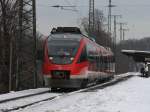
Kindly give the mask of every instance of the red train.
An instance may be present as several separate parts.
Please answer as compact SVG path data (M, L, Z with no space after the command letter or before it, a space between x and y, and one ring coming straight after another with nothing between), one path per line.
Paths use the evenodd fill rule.
M79 28L73 27L58 27L57 29L53 29L50 36L46 39L44 46L44 55L42 71L44 76L45 84L49 86L53 89L60 88L82 88L98 82L105 79L109 79L113 77L114 71L114 59L112 51L99 45L86 36L82 34Z

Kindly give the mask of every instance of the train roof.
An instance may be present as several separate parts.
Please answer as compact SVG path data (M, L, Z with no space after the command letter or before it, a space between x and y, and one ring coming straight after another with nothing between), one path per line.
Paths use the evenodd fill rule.
M78 27L56 27L58 28L53 28L51 32L51 34L48 39L49 40L71 40L80 41L83 37L83 35Z
M84 38L85 39L89 40L90 41L94 44L95 44L95 46L99 47L99 48L106 53L103 54L110 54L114 55L113 54L111 50L100 45L96 43L94 39L82 34L82 33L78 27L56 27L58 28L53 28L51 32L51 34L48 39L49 41L52 40L70 40L79 41Z
M83 37L83 35L79 34L78 34L65 33L61 34L53 34L49 36L48 40L69 40L80 41Z
M81 34L82 34L79 28L77 27L56 27L58 28L53 28L51 32L51 34L55 34L68 33Z
M95 39L88 37L90 36L85 35L81 32L80 28L76 27L56 27L58 28L53 28L51 32L51 35L50 36L54 37L56 39L62 39L60 38L65 39L65 37L69 39L69 37L76 40L80 40L84 37L89 39L90 40L95 42Z

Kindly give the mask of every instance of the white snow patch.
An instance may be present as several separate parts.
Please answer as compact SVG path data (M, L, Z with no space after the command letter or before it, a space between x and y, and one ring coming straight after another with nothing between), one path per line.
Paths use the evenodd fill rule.
M25 109L19 110L17 111L26 112L150 112L149 103L150 105L150 78L144 78L135 76L128 80L109 87L107 87L103 89L99 89L98 91L94 92L86 92L75 94L70 96L57 99L51 101L47 101L42 103L31 106ZM133 74L136 75L136 73Z

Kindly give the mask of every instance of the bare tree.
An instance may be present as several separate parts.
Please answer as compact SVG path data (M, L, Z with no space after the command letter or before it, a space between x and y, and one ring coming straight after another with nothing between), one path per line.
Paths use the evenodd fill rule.
M32 5L33 1L30 1L26 2L26 0L22 2L19 1L21 0L0 0L0 60L0 93L3 89L3 91L9 90L7 89L12 88L13 91L17 88L22 89L33 88L34 84L34 77L33 73L36 68L35 67L35 58L34 58L36 54L35 44L35 39L33 35L33 31L35 35L35 31L36 32L34 28L36 28L33 19L35 16ZM19 87L15 86L17 85L21 86ZM20 4L24 6L21 7ZM18 62L18 57L20 58Z
M95 15L94 22L94 31L92 32L89 31L89 22L88 17L84 17L81 22L81 27L82 25L85 31L86 31L88 35L92 35L93 37L96 41L98 43L101 45L105 46L109 46L110 47L111 40L110 37L105 28L105 22L106 20L102 11L97 9L95 9L95 12L94 17Z
M1 57L0 64L0 88L2 92L8 90L9 78L9 74L13 74L12 68L13 68L12 64L14 60L15 55L14 50L15 52L15 43L16 31L17 25L16 21L18 17L17 16L17 10L16 8L17 0L0 0L0 59Z

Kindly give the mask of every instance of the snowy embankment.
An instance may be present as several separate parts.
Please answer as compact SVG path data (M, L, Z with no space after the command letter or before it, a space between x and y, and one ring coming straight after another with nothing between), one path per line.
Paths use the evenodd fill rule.
M52 100L53 101L48 101L31 106L26 108L27 109L21 109L17 111L30 112L150 112L149 103L150 105L150 78L143 78L136 76L128 80L106 88L91 92L85 92L79 93L66 97L64 97Z

